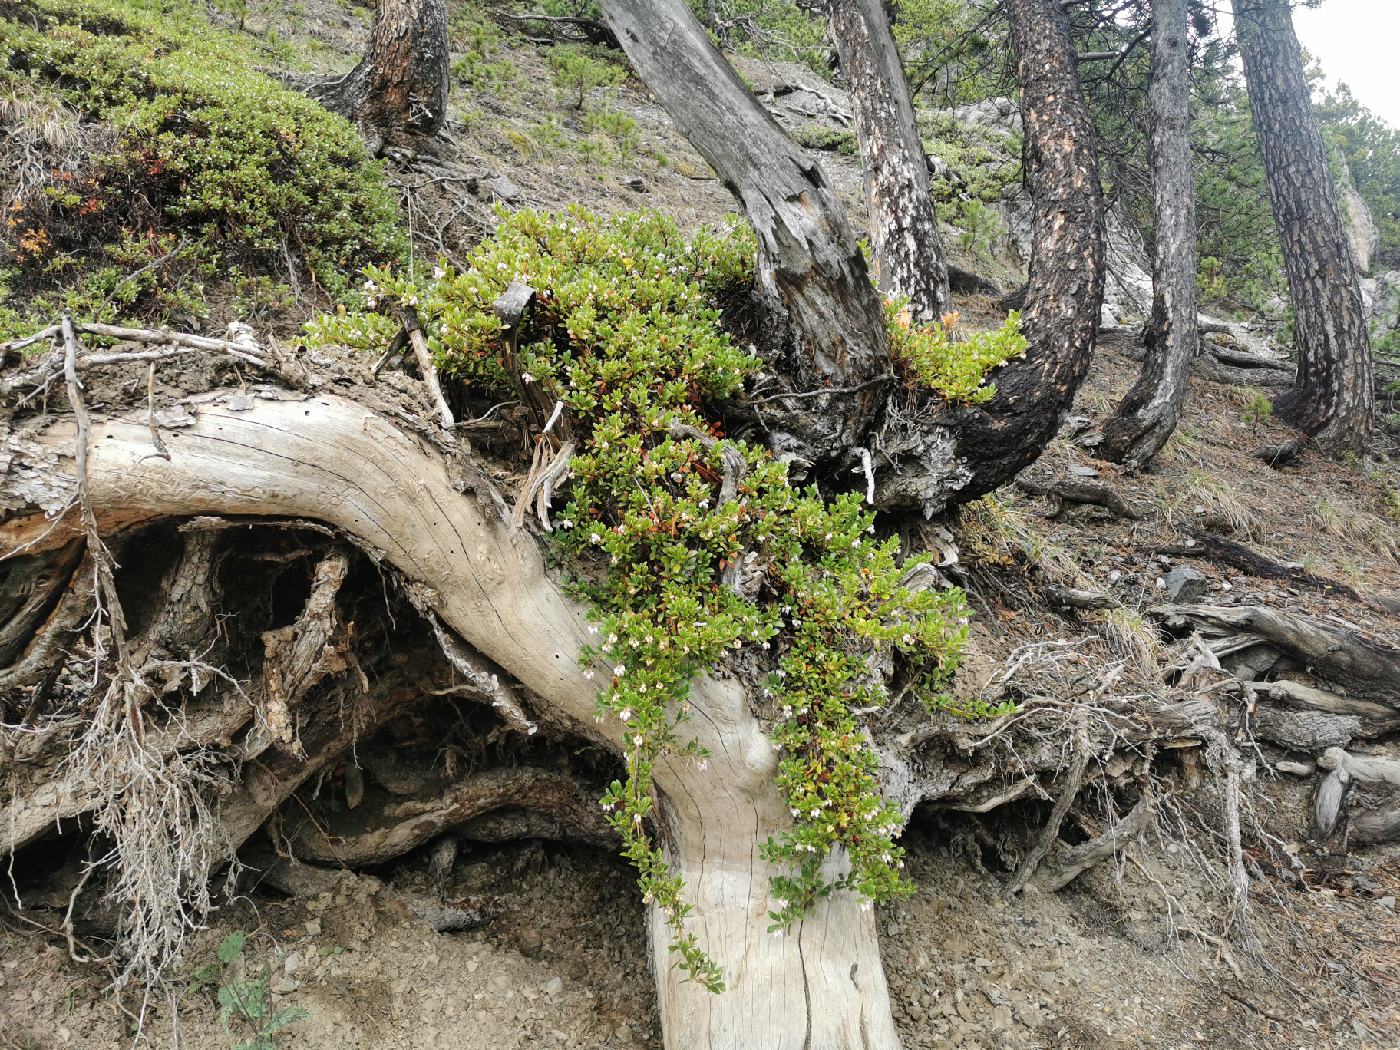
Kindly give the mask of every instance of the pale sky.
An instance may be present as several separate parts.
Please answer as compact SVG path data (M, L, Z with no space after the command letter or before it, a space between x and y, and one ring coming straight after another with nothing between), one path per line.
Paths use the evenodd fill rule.
M1345 82L1359 101L1396 128L1400 128L1400 0L1327 0L1319 7L1313 10L1298 8L1294 11L1295 28L1302 46L1316 57L1331 83Z

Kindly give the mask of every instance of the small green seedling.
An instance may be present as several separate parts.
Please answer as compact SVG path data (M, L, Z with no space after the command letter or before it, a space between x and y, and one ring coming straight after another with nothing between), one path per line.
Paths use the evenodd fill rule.
M213 987L216 991L220 1019L226 1031L233 1033L235 1026L247 1037L234 1050L279 1050L275 1034L310 1015L303 1007L295 1006L273 1011L269 995L270 971L265 962L256 978L246 976L247 967L243 957L246 940L245 931L235 931L223 939L216 952L216 960L203 966L193 976L187 992L197 993Z

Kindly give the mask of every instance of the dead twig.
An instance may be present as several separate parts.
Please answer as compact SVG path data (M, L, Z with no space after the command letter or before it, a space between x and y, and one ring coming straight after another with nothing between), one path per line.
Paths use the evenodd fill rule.
M425 337L419 324L416 310L411 307L403 307L401 314L403 327L430 395L436 408L441 426L450 431L455 425L455 421L442 390L435 365Z

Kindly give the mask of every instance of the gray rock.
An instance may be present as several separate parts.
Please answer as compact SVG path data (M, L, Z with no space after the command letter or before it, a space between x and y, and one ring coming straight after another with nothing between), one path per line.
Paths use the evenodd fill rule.
M961 122L968 125L1006 131L1020 130L1021 124L1021 116L1018 105L1009 97L997 97L964 106L956 107L952 111L955 118Z
M1392 913L1396 912L1397 898L1393 895L1387 895L1377 899L1376 904L1382 909Z
M1381 333L1400 327L1400 271L1386 271L1362 282L1363 303L1374 332Z
M1207 587L1206 579L1200 572L1188 566L1177 566L1164 576L1164 584L1168 597L1175 601L1185 603L1195 602L1205 594Z
M507 177L502 175L488 181L486 187L497 199L506 203L514 203L522 197L522 190Z
M1380 241L1380 231L1368 206L1354 185L1349 169L1344 159L1338 183L1341 188L1341 201L1347 236L1358 272L1365 273L1370 267L1371 261Z
M562 994L564 989L564 983L562 977L556 976L550 979L544 984L543 989L544 994L552 997L556 997Z

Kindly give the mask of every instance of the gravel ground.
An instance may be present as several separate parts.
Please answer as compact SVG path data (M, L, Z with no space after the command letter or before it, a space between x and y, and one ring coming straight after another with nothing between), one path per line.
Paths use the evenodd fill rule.
M1189 936L1169 937L1161 894L1143 872L1172 887L1178 923L1200 905L1188 870L1145 857L1143 865L1103 866L1057 896L1004 897L1005 875L981 870L957 835L922 827L909 834L910 870L920 890L880 914L883 955L906 1048L1180 1048L1204 1046L1379 1049L1400 1046L1400 1012L1364 982L1318 980L1287 939L1304 937L1308 911L1338 910L1336 927L1364 937L1367 923L1395 929L1395 874L1366 894L1319 893L1292 902L1295 918L1285 925L1261 906L1259 928L1264 953L1283 962L1278 980L1247 961L1237 982L1215 948ZM432 887L421 856L376 877L345 874L335 892L302 899L243 897L191 946L189 972L210 961L220 940L234 929L247 930L249 968L269 967L274 1006L302 1006L310 1016L281 1033L279 1046L301 1050L509 1050L542 1047L656 1050L661 1046L642 915L627 868L605 853L526 845L465 851L447 885ZM0 1049L130 1047L132 1023L117 1010L99 971L73 964L53 937L18 931L10 919L0 937ZM245 1033L223 1031L211 991L183 995L175 1033L168 1005L156 1004L146 1021L147 1046L233 1049ZM410 902L435 893L463 907L483 907L492 920L478 930L440 935L412 914Z

